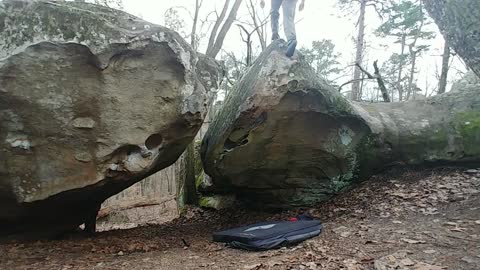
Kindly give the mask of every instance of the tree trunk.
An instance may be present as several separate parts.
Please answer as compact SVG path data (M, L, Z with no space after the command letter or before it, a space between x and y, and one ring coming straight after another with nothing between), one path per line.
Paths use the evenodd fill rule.
M418 29L413 42L409 45L409 50L411 61L412 61L409 79L407 96L407 100L409 100L410 96L412 93L413 83L415 74L416 62L417 54L420 53L420 49L416 51L415 52L415 47L417 42L420 37L421 32L422 34L422 29L424 25L423 7L420 8L420 9L422 13L422 20L419 29Z
M196 204L198 200L196 191L195 180L195 146L194 148L195 141L189 144L186 150L185 161L185 176L183 188L183 195L184 203L191 205Z
M470 68L480 77L480 36L479 32L480 18L480 1L476 0L457 0L453 1L449 0L423 0L425 6L439 27L445 38L453 49L459 54Z
M358 34L356 42L356 53L355 64L362 65L363 58L364 44L365 19L366 7L366 0L361 0L360 13L358 23ZM351 100L358 100L362 97L359 96L360 86L360 78L361 72L357 65L355 66L354 73L354 81L352 85Z
M235 21L238 10L242 2L242 0L236 0L227 18L219 32L215 40L213 47L212 46L210 50L207 50L207 55L213 58L215 58L220 51L223 45L224 40L230 28L234 21Z
M377 79L377 83L382 94L383 101L386 102L391 102L391 100L388 94L388 91L386 87L382 77L379 70L378 65L378 60L375 60L373 66L374 66L376 81Z
M281 41L274 43L262 53L242 79L231 92L222 109L212 123L204 139L201 152L206 173L212 177L214 192L225 194L232 193L241 201L256 207L282 207L312 205L328 199L391 164L414 164L444 162L480 162L480 96L476 87L465 89L461 92L439 95L427 100L393 103L365 103L351 102L343 98L338 92L323 81L317 81L313 68L301 60L293 62L284 56Z
M405 33L402 37L401 42L401 51L398 72L397 82L397 86L399 94L399 101L401 101L403 100L403 96L402 77L403 68L404 62L403 57L405 50L406 40L406 36Z
M217 17L217 19L214 25L210 34L210 36L206 52L206 55L210 55L212 50L214 46L217 35L218 30L222 24L226 15L229 6L230 0L225 0L225 4L224 5L221 13L219 17Z
M409 48L411 60L412 61L410 70L410 74L409 78L407 95L406 100L409 100L412 93L413 88L413 84L415 73L416 64L417 54L419 52L415 52L413 49L413 46L410 46Z
M192 29L191 34L191 45L194 51L197 51L197 45L196 31L198 20L199 13L201 5L201 0L196 0L195 11L194 16Z
M446 92L447 81L449 68L450 54L450 49L447 38L446 40L445 38L444 50L442 58L442 67L441 74L439 82L439 87L438 94L442 94Z

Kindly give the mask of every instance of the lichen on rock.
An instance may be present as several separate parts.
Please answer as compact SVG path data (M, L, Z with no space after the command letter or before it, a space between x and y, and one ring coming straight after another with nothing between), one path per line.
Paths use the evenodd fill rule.
M472 145L480 145L480 128L476 124L476 116L480 109L480 97L477 89L467 88L461 93L449 93L425 100L408 102L374 104L351 102L342 97L337 91L315 76L313 70L300 55L291 59L284 56L284 43L278 40L265 50L227 97L223 107L214 120L204 138L202 146L202 158L206 173L213 178L207 194L235 194L238 200L255 207L268 207L279 208L312 205L325 200L354 186L358 181L363 180L377 171L391 164L412 164L444 162L480 161L480 155ZM458 125L460 118L463 124Z
M59 232L73 229L85 221L103 200L173 163L193 139L205 118L210 88L206 89L203 84L206 79L215 80L218 70L209 78L203 73L201 81L196 71L197 65L212 66L198 62L197 55L178 34L166 28L152 24L121 11L86 3L42 1L2 1L0 5L0 199L0 230L2 234L30 232Z

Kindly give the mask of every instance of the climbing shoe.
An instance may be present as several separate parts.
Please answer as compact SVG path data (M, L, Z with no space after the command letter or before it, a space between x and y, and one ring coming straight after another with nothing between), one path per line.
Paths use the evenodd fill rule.
M292 40L288 42L287 47L286 56L288 57L292 57L294 53L296 48L297 42L296 40Z

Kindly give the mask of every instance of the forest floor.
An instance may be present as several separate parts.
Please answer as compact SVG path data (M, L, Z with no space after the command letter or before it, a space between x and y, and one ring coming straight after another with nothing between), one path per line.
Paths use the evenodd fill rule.
M186 216L162 225L151 225L132 229L103 232L91 237L72 236L65 240L24 242L6 242L0 244L0 269L205 269L242 269L246 270L261 269L342 269L357 270L361 269L396 270L408 269L425 270L450 269L480 269L480 170L470 170L455 168L443 168L415 170L403 168L391 170L362 183L359 187L317 207L274 214L243 211L210 211L192 208ZM211 232L263 220L284 220L301 212L307 212L324 223L324 230L321 235L296 246L263 252L250 252L232 249L211 241Z

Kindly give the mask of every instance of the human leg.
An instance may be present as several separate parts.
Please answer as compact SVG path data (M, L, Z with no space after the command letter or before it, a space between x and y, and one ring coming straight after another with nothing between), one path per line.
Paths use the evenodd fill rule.
M283 0L272 0L271 3L271 20L272 36L272 40L276 40L280 38L279 33L279 22L280 12L279 14L280 7L282 4Z
M284 0L282 4L283 10L283 17L284 29L287 40L287 41L296 40L295 18L295 16L297 0Z
M287 50L286 55L289 57L293 56L294 53L296 48L297 42L296 37L295 20L295 16L297 0L284 0L282 5L283 7L283 11L284 19L283 17L284 25L284 29L287 40L288 41L287 46Z

